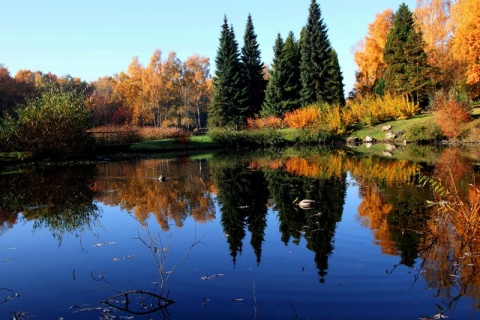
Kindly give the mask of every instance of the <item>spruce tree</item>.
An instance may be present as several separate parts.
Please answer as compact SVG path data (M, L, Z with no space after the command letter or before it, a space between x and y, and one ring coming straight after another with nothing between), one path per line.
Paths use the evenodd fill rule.
M220 38L220 43L215 61L216 63L216 73L213 79L212 90L212 98L208 110L208 123L210 127L237 127L243 122L245 109L244 108L245 103L242 88L242 66L240 60L240 56L233 28L228 26L228 21L225 15Z
M302 104L306 105L318 102L333 102L329 100L327 83L328 85L330 75L328 69L331 62L331 46L327 34L327 28L321 16L320 8L316 1L312 0L310 6L308 19L304 34L301 38L301 55L300 74L302 86L301 93Z
M284 76L281 84L283 93L281 99L281 110L282 114L298 108L301 106L300 93L301 88L300 73L300 50L299 45L296 41L293 32L290 32L283 47L280 64L282 72Z
M416 30L412 13L405 4L401 4L395 15L393 26L388 35L384 50L384 60L387 66L384 76L385 90L392 94L407 94L413 101L421 103L426 101L427 93L431 86L431 68L427 62L427 56L424 49L425 45L421 33Z
M272 64L271 68L270 77L268 81L266 90L265 95L265 100L263 104L261 113L262 117L271 116L279 116L283 115L279 107L282 101L282 89L281 84L283 76L280 64L281 60L282 52L284 44L283 40L280 34L278 34L275 42L274 49L274 55Z
M342 106L346 104L344 93L343 76L340 67L337 54L335 50L331 49L330 53L331 57L329 67L329 76L327 88L328 90L328 96L326 100L332 103L340 104Z
M261 60L261 55L257 41L257 37L255 33L252 19L249 13L244 36L244 45L242 49L241 59L243 66L243 77L245 100L245 109L246 107L245 117L252 117L259 114L265 96L266 82L263 76L263 64Z

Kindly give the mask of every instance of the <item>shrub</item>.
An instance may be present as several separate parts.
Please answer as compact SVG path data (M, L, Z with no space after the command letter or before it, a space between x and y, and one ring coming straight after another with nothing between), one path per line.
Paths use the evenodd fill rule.
M262 129L266 128L273 129L279 129L283 127L282 119L278 117L274 116L267 116L269 117L257 118L248 118L247 121L247 125L248 129Z
M463 124L469 122L471 119L467 103L466 102L462 102L452 97L448 97L442 93L438 93L435 98L433 108L437 111L435 118L436 123L440 126L442 131L448 138L453 139L458 139L461 133L461 129Z
M243 147L250 147L257 146L264 147L280 145L284 143L284 141L279 133L275 130L269 129L265 129L250 131L240 131L225 129L216 128L209 131L209 135L215 143L228 146Z
M6 149L26 152L37 158L64 158L80 156L93 149L93 140L87 132L90 124L90 114L84 104L84 95L76 91L51 86L45 89L38 98L27 100L26 106L18 109L16 118L8 116L3 119L0 125L0 136Z
M445 137L441 130L440 126L435 123L429 124L424 123L420 124L416 124L412 125L408 130L407 128L406 136L408 140L413 141L423 142L434 141L439 141Z
M299 129L315 127L320 125L321 116L319 107L315 105L314 105L294 110L285 114L284 121L289 127Z

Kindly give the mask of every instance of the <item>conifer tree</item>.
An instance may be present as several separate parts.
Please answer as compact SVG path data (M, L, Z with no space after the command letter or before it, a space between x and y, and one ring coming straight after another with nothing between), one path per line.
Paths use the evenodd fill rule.
M421 32L416 30L412 13L404 3L399 8L395 15L393 26L388 35L384 50L384 60L387 66L384 76L385 84L385 90L393 94L406 94L414 101L420 103L425 102L427 98L427 93L431 86L431 69L427 62L427 55L424 50L425 46Z
M241 58L243 65L243 77L245 100L245 109L246 107L245 117L252 117L255 115L259 114L265 96L266 82L263 76L263 64L261 60L261 54L254 29L253 23L250 13L248 17L244 37L244 45L242 49Z
M261 115L264 117L273 115L274 116L281 116L282 114L281 110L278 109L282 101L282 90L281 84L283 75L280 64L284 43L282 38L279 33L275 41L274 50L274 55L272 64L271 69L271 74L267 86L265 94L265 100L262 107Z
M331 57L329 68L329 75L330 73L329 81L327 86L328 92L328 97L326 100L332 103L336 103L342 106L346 104L344 93L343 76L340 67L337 54L335 50L331 49L330 53Z
M300 93L301 88L300 73L300 49L299 45L295 39L293 32L290 32L283 47L281 58L281 69L284 76L281 85L283 89L281 108L282 114L298 108L301 106Z
M220 38L220 43L215 61L216 63L216 73L213 79L212 86L212 98L208 110L208 124L212 127L227 127L225 126L236 127L243 123L244 115L245 111L244 107L245 103L242 88L242 66L240 60L240 56L233 28L228 26L228 21L225 15Z
M305 105L318 102L333 102L329 100L327 83L328 85L330 75L328 69L331 62L331 46L327 34L327 28L321 16L320 8L316 1L312 0L310 6L308 18L304 33L301 38L301 57L300 74L302 86L301 93L302 104Z

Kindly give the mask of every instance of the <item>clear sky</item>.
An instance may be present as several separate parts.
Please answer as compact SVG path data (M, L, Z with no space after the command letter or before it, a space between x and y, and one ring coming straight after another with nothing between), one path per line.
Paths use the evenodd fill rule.
M110 76L126 70L133 57L138 56L142 64L147 65L151 56L156 49L161 49L166 59L169 51L175 51L182 62L195 53L210 57L211 71L215 69L215 60L224 14L233 26L240 49L243 45L243 36L248 14L252 17L263 60L267 65L272 62L274 40L279 32L285 40L289 31L293 31L298 39L301 28L306 24L310 0L129 0L87 0L79 1L57 0L3 0L0 6L2 13L0 21L0 63L9 69L11 76L15 75L20 68L34 71L51 72L59 76L70 75L89 82L104 76ZM366 36L369 23L373 22L376 14L390 7L395 12L403 1L413 12L416 0L318 0L323 18L327 26L329 38L333 47L337 52L343 74L346 94L353 88L356 66L353 60L352 47Z

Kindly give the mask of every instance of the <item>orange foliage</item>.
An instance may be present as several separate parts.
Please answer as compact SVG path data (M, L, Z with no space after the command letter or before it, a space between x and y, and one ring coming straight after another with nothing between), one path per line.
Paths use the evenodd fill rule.
M386 67L386 65L383 59L383 49L385 45L388 34L393 24L393 13L389 8L381 13L377 14L374 22L369 25L368 34L365 38L365 40L358 43L356 50L354 53L354 60L358 67L358 72L357 81L355 84L356 91L361 95L371 92L376 82L382 77Z
M440 83L442 87L448 89L452 82L459 78L459 70L458 65L453 58L451 50L451 37L454 31L451 21L451 0L417 0L417 6L415 10L415 15L416 21L422 32L423 38L426 44L426 51L428 54L428 64L436 68L440 71L433 75L435 83Z
M438 176L442 182L448 185L449 182L458 182L467 175L470 170L471 166L471 162L466 158L462 157L460 149L456 147L445 149L435 167L436 171L436 176ZM448 178L453 177L453 180Z
M274 116L267 116L269 117L261 118L248 118L247 121L247 125L248 129L261 129L263 128L278 129L283 127L282 119L278 117Z
M476 0L457 0L452 8L452 15L456 29L453 40L453 53L456 58L466 63L467 65L467 70L466 74L468 83L472 85L480 84L480 25L479 21L480 11L480 1Z
M383 254L397 255L398 253L394 241L392 241L390 232L388 226L387 216L392 210L392 205L385 202L381 195L379 190L373 184L367 184L361 190L362 201L358 208L358 212L359 216L362 220L362 225L371 229L374 233L375 240L378 240L380 246Z
M466 104L457 101L453 98L447 98L443 95L440 95L436 98L434 107L438 110L435 116L435 120L441 128L443 133L449 138L457 139L460 136L463 123L470 122L471 118Z
M289 127L298 129L307 128L311 128L319 125L321 116L319 108L316 106L307 106L309 107L301 108L297 109L290 112L286 113L284 117L284 121Z

